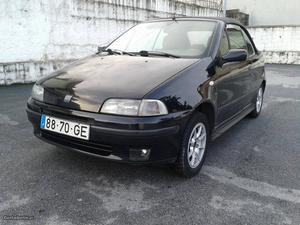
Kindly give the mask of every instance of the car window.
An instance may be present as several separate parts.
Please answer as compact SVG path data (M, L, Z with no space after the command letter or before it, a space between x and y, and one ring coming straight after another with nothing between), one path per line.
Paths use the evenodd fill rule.
M210 21L179 21L169 21L151 22L139 24L123 34L108 46L108 48L130 52L151 51L159 51L179 56L185 58L197 58L206 57L207 55L216 26L216 22Z
M202 45L206 45L209 41L210 43L210 38L212 37L212 33L209 31L188 31L187 34L190 44L193 47L197 47ZM204 47L205 49L205 46L201 46Z
M227 28L227 32L229 39L230 45L230 49L243 49L247 50L247 47L246 42L243 35L242 31L238 26L232 25L228 25Z
M255 54L255 51L253 46L247 34L243 31L242 31L244 38L246 42L247 47L248 55L251 56Z
M221 42L220 48L220 52L221 56L223 56L228 53L229 49L229 41L227 36L225 32L224 32Z

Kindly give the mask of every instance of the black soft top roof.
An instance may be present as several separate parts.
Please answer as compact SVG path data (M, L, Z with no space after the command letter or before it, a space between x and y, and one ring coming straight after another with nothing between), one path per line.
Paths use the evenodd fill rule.
M224 22L226 24L237 24L241 26L244 26L241 23L234 19L225 17L200 17L182 16L178 17L174 16L176 17L171 17L165 18L149 20L152 21L158 21L167 20L171 20L175 18L177 20L205 20L220 21Z

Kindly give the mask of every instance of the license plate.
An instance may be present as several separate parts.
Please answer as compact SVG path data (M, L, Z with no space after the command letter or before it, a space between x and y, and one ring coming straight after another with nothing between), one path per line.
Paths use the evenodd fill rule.
M53 117L45 115L41 116L40 128L46 130L74 137L82 139L89 140L90 126L88 125L70 121Z

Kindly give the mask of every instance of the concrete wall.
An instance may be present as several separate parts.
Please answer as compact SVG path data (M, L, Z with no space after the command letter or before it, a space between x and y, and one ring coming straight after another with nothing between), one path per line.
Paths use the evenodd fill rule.
M300 25L300 11L299 0L226 0L226 10L233 9L239 9L244 12L250 15L250 19L249 24L250 26L263 25Z
M95 52L98 45L102 43L106 43L127 29L135 24L148 19L156 17L169 17L173 15L208 16L218 16L222 15L223 5L222 0L12 0L0 0L0 85L6 85L16 83L32 82L41 77L73 60Z
M265 57L267 63L292 64L300 64L300 26L259 26L255 27L250 27L249 30L253 38L256 45L259 50L264 52Z

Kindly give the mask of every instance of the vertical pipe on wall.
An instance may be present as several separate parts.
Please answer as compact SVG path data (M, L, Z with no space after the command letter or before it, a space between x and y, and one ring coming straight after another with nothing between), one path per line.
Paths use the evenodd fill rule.
M223 0L223 16L226 17L227 4L227 0Z

